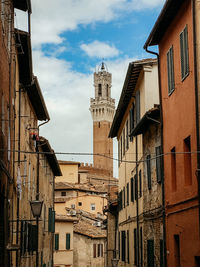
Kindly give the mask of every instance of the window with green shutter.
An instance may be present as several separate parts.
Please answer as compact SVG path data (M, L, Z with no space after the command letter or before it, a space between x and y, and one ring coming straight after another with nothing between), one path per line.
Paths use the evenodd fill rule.
M121 233L121 247L122 249L121 254L122 252L121 256L121 260L124 261L126 260L126 233L127 232L123 231Z
M147 266L150 267L154 267L154 240L147 240Z
M173 50L173 46L172 46L167 53L167 64L168 80L168 93L169 95L173 92L175 88L174 75L174 65Z
M127 205L129 205L129 183L127 183Z
M186 77L189 73L189 61L188 44L188 33L187 24L186 26L182 32L180 34L180 49L181 65L181 74L182 80L186 78Z
M156 152L156 171L157 181L159 184L162 180L162 159L161 150L161 146L159 146L155 148Z
M55 234L55 250L59 250L59 234Z
M48 217L48 232L51 232L52 226L52 208L49 208Z
M67 233L66 236L66 249L69 250L70 248L70 233Z
M129 230L127 230L127 262L130 263L130 259L129 248Z
M52 214L51 225L52 223L51 228L51 232L54 233L55 233L55 211L52 211Z
M148 188L150 191L152 187L151 178L151 156L149 155L147 155L146 159L147 173L148 184Z
M138 89L136 92L136 123L137 125L140 120L140 92Z
M132 176L131 181L131 201L134 202L134 181Z
M142 196L142 174L140 169L139 174L139 198L143 197Z

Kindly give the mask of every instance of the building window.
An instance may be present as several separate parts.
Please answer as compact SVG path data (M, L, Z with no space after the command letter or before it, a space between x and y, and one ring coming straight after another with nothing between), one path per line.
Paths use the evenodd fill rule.
M180 261L180 240L179 235L174 235L174 251L175 263L175 267L179 267L181 266Z
M78 202L78 206L82 206L82 202Z
M191 185L192 183L192 167L191 150L191 143L190 136L184 139L184 172L185 184L187 185Z
M172 187L172 191L176 191L176 186L177 188L176 181L176 152L175 147L171 149L171 171Z
M101 247L99 243L98 245L98 257L100 257L101 253Z
M143 236L142 227L140 227L140 256L141 266L143 266Z
M174 67L173 50L173 46L172 46L167 53L167 62L168 78L168 93L169 95L173 92L175 88L174 75Z
M157 181L159 184L162 180L162 159L161 150L161 146L159 146L155 148L156 152L156 169Z
M140 120L140 92L138 89L136 92L136 125Z
M130 149L129 148L129 133L128 120L126 122L126 150Z
M125 127L123 130L123 157L125 154Z
M134 263L137 267L137 230L135 227L134 232Z
M132 176L131 181L131 201L134 202L134 180Z
M123 205L125 209L126 204L125 191L125 186L123 189L123 203L125 205Z
M181 65L181 73L182 81L189 73L189 61L188 44L188 32L187 25L182 32L180 34L180 49Z
M120 191L120 193L118 195L118 201L119 205L118 203L119 207L119 212L121 210L123 206L122 199L122 191Z
M127 263L129 264L130 263L130 259L129 248L129 230L127 230Z
M154 267L154 240L147 240L147 266L150 267Z
M138 194L138 183L137 176L135 173L134 180L135 196L135 200L137 200Z
M98 96L101 97L102 95L102 85L100 84L98 84Z
M118 251L119 259L121 258L121 254L120 251L121 253L120 248L120 232L118 232Z
M55 234L55 250L59 250L59 234Z
M96 258L96 244L93 244L93 258Z
M139 198L143 197L142 196L142 178L141 169L139 172Z
M132 107L129 112L129 117L130 123L129 121L130 129L130 133L128 134L132 134L131 133L134 128L134 102L132 106ZM133 140L133 136L131 136L130 139L131 143Z
M127 205L129 205L129 183L127 183Z
M95 203L91 203L91 210L94 211L95 211Z
M107 84L106 92L106 96L109 97L109 85Z
M66 250L70 250L70 233L66 233Z
M66 192L62 191L61 194L61 196L66 196Z
M149 155L147 155L146 159L147 173L148 187L148 188L150 191L152 187L151 176L151 156Z
M121 233L121 241L122 255L121 260L125 262L126 256L126 233L127 232L123 231Z

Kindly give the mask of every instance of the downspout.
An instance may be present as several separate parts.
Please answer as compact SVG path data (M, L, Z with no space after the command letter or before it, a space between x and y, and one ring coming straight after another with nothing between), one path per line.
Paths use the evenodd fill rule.
M140 265L140 261L139 244L139 209L138 192L138 138L136 135L136 181L135 179L136 185L135 184L136 190L136 211L137 227L137 267L141 266Z
M160 59L159 54L153 51L148 50L148 45L147 43L144 47L144 48L146 51L146 52L154 55L157 57L158 65L158 79L159 91L160 109L160 118L161 136L161 155L163 155L163 150L164 152L163 145L163 115L162 98L161 83L160 64ZM164 174L164 170L163 168L162 191L162 205L163 211L162 215L163 221L163 267L165 267L167 266L166 247L166 223L165 218L166 220L165 205L165 186L164 181L165 183ZM164 159L162 156L162 166L164 166Z
M196 13L195 0L192 0L192 4L193 20L193 43L194 63L194 67L195 85L195 99L196 117L196 129L197 147L197 168L196 172L198 187L198 193L199 211L199 227L200 225L200 152L199 154L200 148L200 135L199 126L200 122L199 117L199 109L198 96L199 92L198 83L198 74L197 67L198 69L197 58L197 48L198 50L196 35ZM199 228L199 235L200 233L200 226Z

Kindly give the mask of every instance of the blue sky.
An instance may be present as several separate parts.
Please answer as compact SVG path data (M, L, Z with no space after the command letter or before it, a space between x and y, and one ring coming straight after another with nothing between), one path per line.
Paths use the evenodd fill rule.
M101 62L103 57L113 78L112 87L112 97L116 99L116 107L119 99L129 62L151 56L143 50L143 46L155 22L165 0L57 0L34 0L32 3L33 14L32 15L32 37L33 59L34 74L37 75L51 118L50 122L41 128L41 134L47 138L56 152L92 152L92 119L89 111L90 99L94 95L93 80L93 73L95 69ZM26 29L27 25L26 13L16 11L16 26L22 29ZM66 156L61 159L68 160L77 160L81 162L92 162L92 158L86 157ZM114 157L117 158L116 142L115 141ZM117 167L115 166L115 175L117 175Z

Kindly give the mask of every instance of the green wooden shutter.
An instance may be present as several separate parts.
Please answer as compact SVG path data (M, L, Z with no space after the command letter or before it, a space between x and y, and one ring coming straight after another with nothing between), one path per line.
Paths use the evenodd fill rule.
M150 191L152 187L151 180L151 156L149 155L147 155L146 159L147 173L148 184L148 188Z
M184 30L184 36L185 50L185 64L186 66L185 65L186 72L186 76L189 72L189 58L188 43L188 32L187 25Z
M66 249L69 250L70 248L70 235L68 232L66 235Z
M138 184L137 175L135 175L134 178L135 194L135 200L137 200L138 196Z
M122 246L121 244L122 250L122 255L121 260L124 261L125 261L126 257L126 232L124 231L121 232L122 236L121 238L121 242Z
M143 236L142 227L140 227L140 256L141 266L143 266Z
M140 92L138 89L136 92L136 125L140 120Z
M54 233L55 233L55 211L52 211L51 225L51 232Z
M131 201L134 202L134 189L133 176L131 179Z
M147 240L147 266L150 267L154 267L154 240Z
M127 262L130 263L130 259L129 248L129 230L127 230Z
M49 208L48 217L48 232L51 232L52 226L52 208Z
M155 148L156 152L156 169L157 181L159 184L162 180L162 159L161 150L161 146L159 146Z
M121 257L120 244L120 230L118 233L118 250L119 260Z
M181 32L180 37L180 50L181 66L181 74L182 80L185 76L185 67L184 52L184 34L185 33Z
M38 243L38 229L37 225L32 225L32 251L37 251Z
M127 205L129 205L129 183L127 183Z
M137 230L135 227L134 232L134 264L137 265Z
M59 234L55 234L55 250L59 250Z
M141 169L139 172L139 197L142 197L142 180Z

